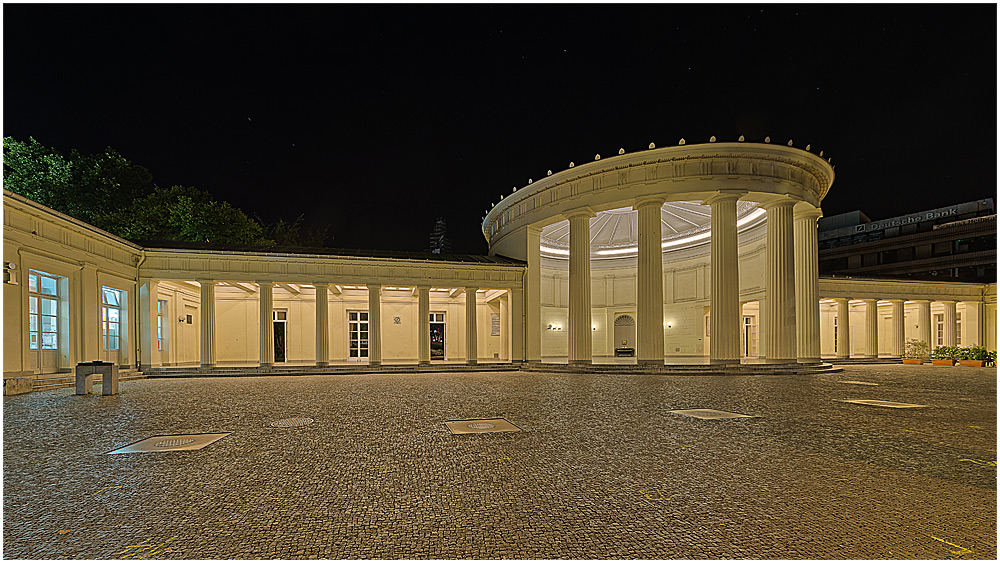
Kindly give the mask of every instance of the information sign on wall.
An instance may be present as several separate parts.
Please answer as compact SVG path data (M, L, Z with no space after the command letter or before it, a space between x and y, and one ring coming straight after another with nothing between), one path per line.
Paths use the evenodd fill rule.
M495 313L491 315L491 336L501 336L500 327L500 315Z

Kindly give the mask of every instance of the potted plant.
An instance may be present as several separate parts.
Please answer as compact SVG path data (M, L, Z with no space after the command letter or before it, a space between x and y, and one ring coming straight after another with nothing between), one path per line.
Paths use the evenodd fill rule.
M985 347L979 346L974 346L961 349L961 355L959 359L959 364L962 366L983 367L990 359L990 352L987 351Z
M917 365L925 363L929 355L929 348L926 342L915 339L910 339L905 342L903 356L903 363Z
M958 348L954 346L937 346L934 350L931 356L933 365L941 365L954 366L958 355Z

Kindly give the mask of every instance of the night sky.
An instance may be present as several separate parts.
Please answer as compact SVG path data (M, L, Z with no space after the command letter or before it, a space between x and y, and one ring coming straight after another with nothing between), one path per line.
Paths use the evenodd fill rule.
M997 5L766 5L437 5L231 5L4 5L4 135L24 140L30 136L67 154L72 147L89 154L110 146L151 171L158 186L194 185L266 221L304 215L308 224L331 225L334 247L425 251L436 215L445 217L455 253L487 253L479 219L500 194L594 156L675 144L682 136L688 143L736 140L807 143L833 157L838 178L822 206L827 216L859 208L875 219L988 197L997 194Z

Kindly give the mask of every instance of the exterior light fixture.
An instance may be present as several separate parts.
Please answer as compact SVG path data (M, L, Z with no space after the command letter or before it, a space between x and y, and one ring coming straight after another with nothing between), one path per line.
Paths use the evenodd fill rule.
M649 149L653 149L655 148L655 144L652 142L651 142L648 147Z
M685 139L683 138L681 138L678 144L681 145L685 145L686 143Z
M740 135L738 139L739 142L743 142L745 139L746 138L742 135Z
M619 155L621 155L625 154L625 152L624 148L620 148L618 152Z
M716 138L714 135L710 137L709 142L716 142Z
M766 136L764 140L765 143L770 143L770 137L768 136Z
M597 330L597 326L596 325L592 325L592 330L595 331Z
M595 161L598 160L600 160L600 154L596 154L595 157Z

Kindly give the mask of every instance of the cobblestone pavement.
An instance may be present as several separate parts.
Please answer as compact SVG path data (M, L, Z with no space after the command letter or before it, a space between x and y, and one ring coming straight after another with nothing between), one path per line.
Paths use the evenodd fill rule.
M75 396L70 388L3 398L3 557L8 558L327 558L559 558L996 559L996 369L872 364L846 367L843 372L806 376L701 377L491 373L169 379L123 382L119 397ZM202 450L111 455L104 453L155 434L233 432ZM503 417L522 428L522 432L451 435L445 420ZM708 408L755 415L755 419L699 420L667 411ZM924 408L895 409L840 402L846 399L876 399L930 405ZM276 428L269 423L298 416L315 419L307 426Z

